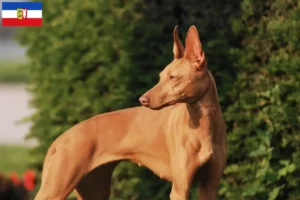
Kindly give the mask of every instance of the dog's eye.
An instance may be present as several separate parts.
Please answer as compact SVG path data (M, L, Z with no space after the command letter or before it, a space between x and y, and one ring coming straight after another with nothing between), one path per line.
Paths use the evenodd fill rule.
M170 75L169 79L171 80L177 78L175 76L171 75Z

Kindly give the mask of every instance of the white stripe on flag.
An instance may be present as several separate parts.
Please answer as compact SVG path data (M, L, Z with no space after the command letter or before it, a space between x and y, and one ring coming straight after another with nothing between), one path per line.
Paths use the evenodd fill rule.
M17 11L13 10L2 10L2 18L17 18ZM42 18L42 10L28 10L27 17L28 18Z

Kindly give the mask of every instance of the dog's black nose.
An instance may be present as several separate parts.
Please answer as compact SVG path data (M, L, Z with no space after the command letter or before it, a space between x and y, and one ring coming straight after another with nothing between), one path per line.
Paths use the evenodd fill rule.
M145 96L141 96L139 99L140 103L144 106L148 106L150 100L149 97Z

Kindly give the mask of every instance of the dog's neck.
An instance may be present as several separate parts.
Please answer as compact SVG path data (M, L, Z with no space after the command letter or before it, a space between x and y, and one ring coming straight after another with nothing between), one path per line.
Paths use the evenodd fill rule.
M209 117L213 116L216 111L220 108L217 91L214 79L211 74L212 73L208 72L209 79L210 79L208 87L206 91L203 95L198 101L190 103L186 103L187 110L190 118L195 125L197 125L202 117Z
M214 79L212 75L209 71L207 71L209 80L209 84L206 91L202 97L202 98L198 100L198 102L201 106L202 109L209 109L213 107L220 106L219 104L219 100L216 85Z

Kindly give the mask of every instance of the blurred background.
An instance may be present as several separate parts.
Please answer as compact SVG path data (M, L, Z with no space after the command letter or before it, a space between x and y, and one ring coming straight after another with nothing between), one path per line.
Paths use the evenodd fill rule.
M228 136L228 164L219 188L218 199L245 200L299 200L300 192L300 88L300 3L296 0L231 0L215 1L169 0L137 1L116 0L112 1L100 0L83 1L79 0L52 0L43 2L43 26L18 28L0 27L0 192L4 184L18 187L16 194L30 194L30 200L38 188L43 159L49 146L56 137L75 124L92 116L106 112L139 105L138 97L158 81L158 74L172 59L173 29L178 23L180 37L183 43L188 28L193 24L197 26L210 69L216 80L220 100L227 126ZM124 162L117 167L114 173L111 200L127 199L132 200L161 200L168 199L171 185L157 177L149 170ZM193 186L190 199L196 199L196 190Z
M25 55L26 48L20 46L15 39L15 34L19 29L15 27L6 27L0 26L0 199L2 200L17 199L15 200L30 198L28 195L32 189L27 187L28 185L28 173L35 176L35 172L28 165L30 158L28 150L30 146L34 146L36 143L32 140L24 140L25 135L29 132L30 123L21 123L22 120L33 112L28 103L30 98L30 94L26 89L26 81L28 77L22 65L26 63L28 60ZM8 180L10 179L13 181L15 190L9 189L11 186ZM8 194L1 193L8 187ZM0 7L2 11L2 1L0 1ZM34 180L29 182L34 182Z

